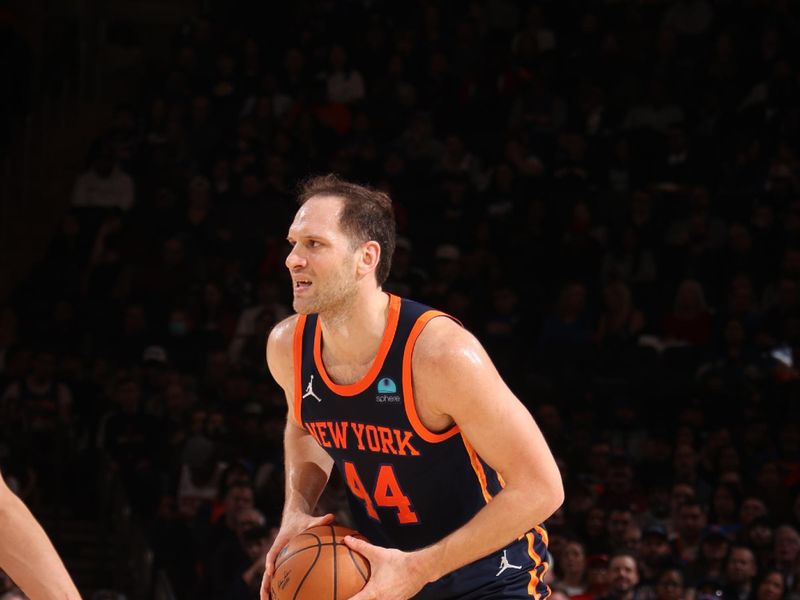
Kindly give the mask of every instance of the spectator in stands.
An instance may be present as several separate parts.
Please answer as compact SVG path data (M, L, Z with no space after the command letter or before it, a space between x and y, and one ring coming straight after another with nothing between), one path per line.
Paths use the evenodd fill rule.
M185 441L181 453L181 462L176 495L178 510L181 516L188 520L194 519L201 512L210 510L213 503L218 495L222 478L226 465L218 459L216 445L203 435L208 410L199 406L191 412L189 431L192 435Z
M77 178L73 191L72 202L73 206L106 209L115 208L124 211L129 211L135 204L134 185L132 178L118 166L112 148L104 143L97 151L96 156L92 159L90 169Z
M754 584L757 573L757 567L756 558L753 552L749 547L738 545L733 545L730 550L726 563L725 572L725 597L734 600L748 600L752 597L755 590Z
M635 600L637 597L637 586L639 583L639 575L637 561L635 556L627 552L619 552L611 556L608 566L608 574L609 586L608 593L602 600Z
M755 520L761 518L767 517L769 513L767 506L761 498L753 496L747 496L742 501L739 512L739 521L743 526L747 526Z
M250 547L253 542L262 538L268 530L264 516L261 512L252 507L246 507L236 511L235 522L235 528L236 538L229 538L220 543L214 548L206 570L206 578L211 597L224 597L233 580L251 567L254 559L250 557ZM259 531L258 536L253 533Z
M743 544L749 546L756 555L759 571L762 571L771 563L772 559L774 546L773 541L773 529L768 519L764 517L759 517L750 522L747 526L742 529L740 535Z
M0 401L5 418L6 424L14 424L29 431L50 435L60 426L68 426L71 420L73 400L70 390L65 384L56 380L55 367L56 356L48 349L39 349L32 358L30 371L25 377L13 382L6 388Z
M772 570L768 570L762 576L756 588L754 600L781 600L785 597L787 590L786 582L782 573Z
M699 466L699 457L697 452L693 446L689 443L677 443L673 455L673 465L674 481L687 484L692 488L692 495L698 499L704 501L709 497L711 491L710 486L702 477Z
M584 594L587 590L586 573L586 557L583 545L578 540L568 540L560 550L556 564L556 580L550 585L562 591L570 598Z
M628 507L618 507L609 509L606 526L608 537L608 547L613 551L617 549L624 549L627 547L626 540L626 535L629 529L633 526L634 522L633 512Z
M702 533L707 525L707 517L704 505L694 499L683 503L678 511L678 519L676 525L676 536L674 543L677 554L684 563L692 565L698 558Z
M237 363L241 357L243 349L250 338L261 338L264 332L255 329L255 323L262 311L266 310L271 312L273 320L277 323L288 315L288 309L279 301L277 285L273 282L268 280L261 280L257 288L257 303L253 306L246 308L240 313L233 338L230 343L229 352L231 363Z
M606 512L602 507L594 506L589 509L586 513L582 529L582 537L585 542L587 550L587 554L603 554L608 552L608 543L606 529Z
M800 557L800 535L795 528L790 525L782 525L776 528L774 535L774 567L783 574L786 579L794 583L800 576L797 572L798 562L798 557Z
M604 310L599 319L595 336L596 341L607 349L616 349L628 347L635 343L638 334L642 332L645 323L643 314L633 304L630 291L624 283L618 281L607 284L603 291Z
M237 543L238 516L243 510L254 508L254 491L250 482L236 481L221 491L221 505L211 515L211 527L208 540L208 549L212 550L226 543Z
M365 95L365 86L362 75L359 71L348 64L348 54L342 45L337 44L333 46L330 52L330 70L326 77L327 93L328 100L335 103L350 104L361 100Z
M681 600L685 598L686 588L683 571L679 567L671 566L661 571L658 577L654 588L655 592L655 600Z
M685 280L680 285L677 291L672 311L666 317L664 323L664 335L669 340L675 340L698 346L705 346L710 342L712 331L712 319L711 314L706 304L703 290L699 282L692 280Z
M720 483L712 490L709 517L709 523L717 526L727 534L734 535L739 531L740 526L738 520L739 507L741 503L741 494L739 489L736 485L727 483Z
M585 351L591 339L591 326L586 313L587 307L587 290L581 283L571 283L562 288L554 314L545 319L539 341L539 347L558 357L562 357L567 354L578 354Z
M660 573L673 560L671 544L670 545L666 528L658 524L654 524L643 528L641 544L639 550L640 581L643 585L654 586Z
M731 541L720 527L712 526L705 531L701 538L697 559L689 568L687 574L687 580L693 584L706 579L723 579Z

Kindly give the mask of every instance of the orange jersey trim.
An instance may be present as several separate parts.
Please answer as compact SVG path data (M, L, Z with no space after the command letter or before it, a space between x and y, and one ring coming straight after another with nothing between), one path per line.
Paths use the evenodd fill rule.
M476 452L462 432L461 437L469 456L472 467L475 472L479 482L484 499L487 504L491 501L492 497L488 489L487 478L481 462Z
M425 441L431 443L436 443L444 441L459 433L459 427L454 424L451 428L440 433L433 432L426 427L420 419L416 409L413 391L412 362L413 349L417 339L429 321L434 318L440 316L451 317L445 313L431 310L421 315L414 325L407 340L403 356L402 375L404 402L406 414L415 432Z
M302 346L303 334L307 318L307 315L298 315L293 338L293 359L295 386L293 407L294 409L294 416L297 424L303 426L301 413L302 401Z
M394 339L399 319L401 299L397 296L389 294L389 307L387 321L383 337L376 356L369 371L361 380L353 384L345 385L336 384L328 375L321 354L322 340L321 322L317 319L314 342L313 354L317 369L328 388L336 394L342 396L354 396L363 392L372 384L382 368L386 357Z
M530 571L530 581L528 587L528 593L537 600L541 600L541 595L537 590L538 585L548 570L548 565L536 552L534 548L534 538L533 533L529 532L526 536L528 541L528 553L534 562L534 566ZM533 528L541 535L543 530L540 526ZM536 572L541 568L541 573Z

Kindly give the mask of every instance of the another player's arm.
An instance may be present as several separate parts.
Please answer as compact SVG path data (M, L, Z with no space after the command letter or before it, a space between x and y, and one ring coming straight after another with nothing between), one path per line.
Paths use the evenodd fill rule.
M0 529L2 536L0 543L0 566L14 581L27 596L33 600L80 600L79 593L45 532L24 504L8 487L0 474Z
M463 434L481 457L504 478L506 486L465 525L433 545L411 553L365 547L363 543L347 544L367 555L373 564L373 586L356 596L353 600L408 598L417 592L423 585L503 547L549 517L563 503L563 486L555 460L532 416L504 383L482 346L472 335L449 319L432 319L416 342L413 359L415 401L425 413L446 421L447 415L458 424ZM403 580L395 580L391 573L399 569L405 573Z
M266 558L265 577L262 589L262 598L266 598L269 579L273 574L275 557L282 547L296 534L309 527L332 521L332 515L315 518L311 515L328 480L333 466L333 461L296 419L294 413L294 398L295 394L293 352L293 339L297 315L284 320L275 327L268 337L266 355L268 367L273 377L284 391L287 402L287 420L284 437L285 497L281 528Z

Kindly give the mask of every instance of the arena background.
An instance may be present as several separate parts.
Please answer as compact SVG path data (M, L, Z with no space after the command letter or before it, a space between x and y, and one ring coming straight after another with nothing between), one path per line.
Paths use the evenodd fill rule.
M559 460L567 491L565 505L547 522L555 566L550 582L559 598L781 600L799 595L800 445L797 351L800 343L800 87L800 6L791 0L409 1L3 0L0 4L0 133L0 468L48 530L86 599L256 598L257 566L280 518L283 399L263 366L265 332L290 311L290 289L282 264L295 184L310 174L332 172L388 190L395 202L401 239L387 289L451 312L480 337L509 384L532 411ZM606 575L609 552L632 549L640 558L638 586ZM680 568L677 590L659 579L669 565ZM342 499L335 484L324 505L338 511ZM0 598L19 598L3 577Z

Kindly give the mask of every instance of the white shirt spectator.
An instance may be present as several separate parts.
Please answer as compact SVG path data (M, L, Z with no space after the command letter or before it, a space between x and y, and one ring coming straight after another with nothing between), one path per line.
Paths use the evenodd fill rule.
M359 100L363 98L365 94L365 87L363 78L359 71L353 69L346 72L342 71L337 71L328 75L327 80L327 91L328 99L333 102L348 104Z
M704 0L682 0L673 4L666 14L664 20L664 26L674 28L679 34L686 35L699 35L705 33L712 23L714 16L713 6Z
M256 334L262 335L266 332L256 331L256 323L260 314L264 310L269 310L273 311L275 322L279 322L290 315L287 310L281 303L275 302L268 304L259 304L255 306L244 309L241 313L239 317L234 335L229 347L229 358L234 363L238 363L245 345L250 338Z
M132 178L118 167L114 166L109 175L104 177L92 168L78 177L73 192L72 202L74 206L84 207L117 208L126 211L132 208L135 201L134 192L134 184Z

